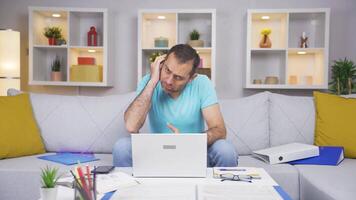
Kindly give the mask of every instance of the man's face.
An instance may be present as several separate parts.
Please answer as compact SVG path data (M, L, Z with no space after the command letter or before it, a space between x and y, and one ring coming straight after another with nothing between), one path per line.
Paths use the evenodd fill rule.
M166 60L162 63L162 67L160 75L160 80L163 90L167 93L174 98L178 97L180 93L184 88L187 83L192 79L191 73L193 66L193 60L187 62L183 64L179 64L179 63L174 54L175 53L171 53Z

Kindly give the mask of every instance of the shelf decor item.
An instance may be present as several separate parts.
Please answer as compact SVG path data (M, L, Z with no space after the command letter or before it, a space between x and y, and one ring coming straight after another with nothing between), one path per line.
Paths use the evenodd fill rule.
M288 81L290 85L297 85L298 84L298 80L296 75L290 75L289 77L289 81Z
M103 80L103 66L99 65L72 65L70 68L70 81L75 82L102 82Z
M195 29L188 35L190 36L190 40L188 42L189 45L193 47L204 47L204 42L203 40L199 40L200 36L200 33Z
M95 65L95 58L93 57L78 57L77 60L78 65Z
M262 80L260 79L254 79L253 82L253 84L262 84Z
M97 35L96 28L93 26L91 26L89 32L87 34L87 38L88 46L97 46Z
M278 84L279 82L279 81L278 77L274 76L268 76L266 77L265 78L265 79L264 83L267 84Z
M154 46L157 47L168 47L168 38L166 38L161 36L159 37L154 39Z
M61 66L61 64L60 60L58 56L57 55L51 66L51 81L62 81L62 77L61 77L62 75L60 70Z
M48 38L48 41L49 45L56 45L56 40L57 40L61 38L63 38L64 39L61 33L62 29L58 27L46 27L44 30L44 36Z
M150 63L153 63L155 61L156 57L166 54L164 52L160 51L157 52L152 52L154 53L150 54L149 59Z
M308 48L308 37L306 37L306 33L304 32L303 32L301 37L300 38L300 48Z
M43 169L41 169L41 177L42 187L40 188L41 194L41 199L46 200L56 200L57 198L57 182L60 176L58 174L58 168L56 168L47 166Z
M329 90L335 94L340 95L351 94L355 88L356 72L356 66L352 60L349 60L345 57L343 60L341 59L334 61L334 65L331 66L332 70L332 74L331 81L329 84Z
M271 48L272 44L271 40L270 40L269 36L271 33L272 32L270 28L263 28L261 32L262 38L259 44L260 48Z

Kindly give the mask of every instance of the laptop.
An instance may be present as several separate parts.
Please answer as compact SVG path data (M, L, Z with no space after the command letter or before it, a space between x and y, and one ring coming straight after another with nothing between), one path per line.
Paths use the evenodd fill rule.
M170 133L165 134L159 133L160 134L147 133L149 134L140 133L140 134L131 134L132 146L133 176L138 177L206 177L207 165L207 136L205 133L199 134L200 133L188 134L187 133L181 134L174 134Z

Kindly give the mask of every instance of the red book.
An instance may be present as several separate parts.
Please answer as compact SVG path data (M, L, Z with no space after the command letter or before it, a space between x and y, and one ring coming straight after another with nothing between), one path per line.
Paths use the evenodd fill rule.
M78 59L78 65L95 65L95 58L93 57L80 57L76 58Z

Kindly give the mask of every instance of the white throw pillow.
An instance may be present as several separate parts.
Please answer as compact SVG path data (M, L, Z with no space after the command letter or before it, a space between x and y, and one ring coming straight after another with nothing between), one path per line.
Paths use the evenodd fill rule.
M315 108L314 104L313 97L290 96L271 93L269 97L270 101L270 107L269 111L270 115L270 138L271 146L275 146L295 142L310 144L314 144L315 114Z
M224 118L225 124L227 131L227 139L232 142L236 149L239 155L243 155L250 154L255 150L262 149L269 147L268 119L268 96L269 92L263 92L251 96L238 99L230 99L220 100L220 104L222 113Z

